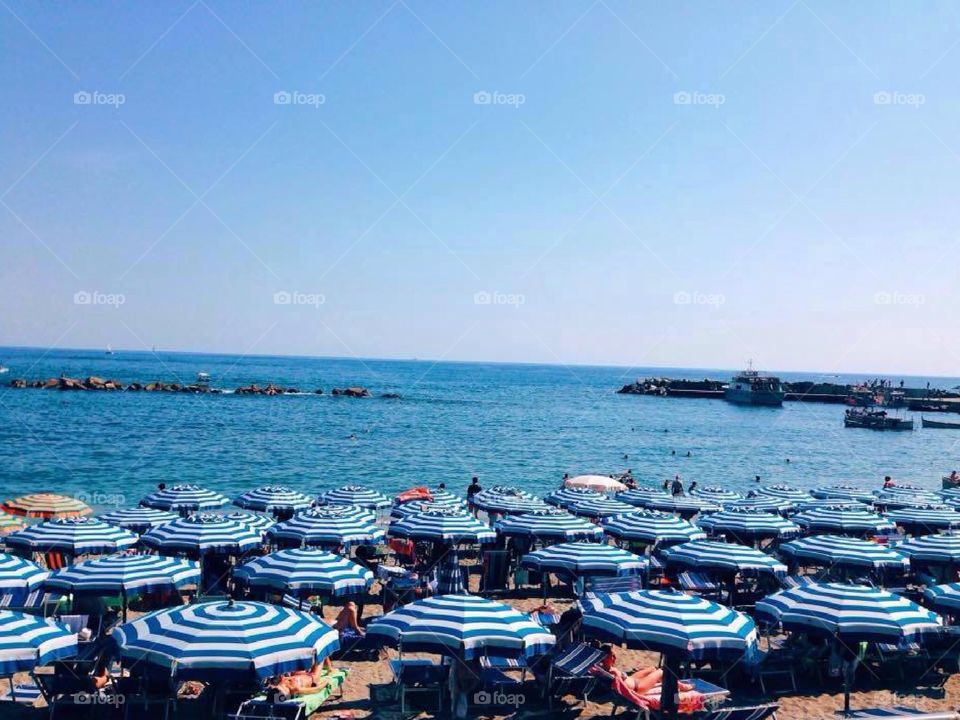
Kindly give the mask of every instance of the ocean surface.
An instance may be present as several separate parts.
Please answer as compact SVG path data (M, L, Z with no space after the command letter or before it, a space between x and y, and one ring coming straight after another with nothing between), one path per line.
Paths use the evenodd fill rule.
M782 482L801 487L851 482L878 489L884 475L937 489L941 475L959 465L960 432L934 429L892 434L842 428L843 406L787 403L781 409L738 407L721 401L616 395L615 391L627 381L651 375L696 378L728 378L732 370L697 370L214 355L165 352L118 352L2 348L0 361L11 369L0 380L0 497L47 489L76 496L102 508L133 505L159 483L191 482L232 495L262 484L282 483L312 494L347 483L362 483L391 494L414 485L443 483L461 494L474 473L483 485L510 484L543 494L557 486L563 474L631 470L639 482L658 483L679 473L684 480L748 490L757 474L767 483ZM301 395L271 397L130 392L68 392L6 388L9 379L95 375L124 381L193 381L200 370L211 375L211 385L231 389L245 384L274 382L306 391ZM367 399L332 397L330 388L365 385L375 396ZM959 379L903 377L908 386L954 387ZM866 376L780 373L784 379L864 380ZM378 398L378 394L400 392L403 399Z

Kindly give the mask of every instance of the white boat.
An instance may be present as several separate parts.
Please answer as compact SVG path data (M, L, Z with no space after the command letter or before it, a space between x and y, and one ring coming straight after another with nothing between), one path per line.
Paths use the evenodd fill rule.
M763 406L781 406L784 398L784 391L780 379L774 376L764 375L753 369L751 360L746 370L734 376L724 390L724 396L727 401L737 404Z

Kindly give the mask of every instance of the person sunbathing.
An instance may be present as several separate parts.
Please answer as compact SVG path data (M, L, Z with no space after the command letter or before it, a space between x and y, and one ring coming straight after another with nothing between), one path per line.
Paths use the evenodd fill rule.
M315 661L309 670L304 670L287 673L271 678L267 683L268 689L276 692L285 698L289 698L317 693L325 689L330 683L330 676L333 672L333 668L329 658L325 658L321 665Z
M630 674L628 674L614 667L610 670L613 675L619 676L626 687L641 695L649 693L654 688L662 684L663 673L662 669L649 667L640 669ZM692 685L678 680L678 692L684 692L692 690Z
M359 626L358 619L357 606L355 602L349 600L337 616L332 627L342 633L345 631L355 633L361 636L365 634L364 630Z

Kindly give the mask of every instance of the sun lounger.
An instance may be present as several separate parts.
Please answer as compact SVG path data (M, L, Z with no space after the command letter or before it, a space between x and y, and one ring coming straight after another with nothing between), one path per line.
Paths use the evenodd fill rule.
M683 590L687 592L691 592L706 596L718 594L720 590L719 586L710 579L706 574L689 571L678 574L678 580Z
M584 592L589 593L601 593L624 592L641 589L642 585L642 579L638 576L630 576L626 577L594 577L586 578L584 584Z
M41 689L36 682L27 682L25 683L15 683L2 694L0 694L0 702L14 702L26 705L33 705L42 695Z
M542 685L544 695L551 707L553 699L569 695L577 696L585 704L590 693L596 685L596 677L590 670L605 656L603 651L586 644L577 644L560 651L549 662L546 673L537 675L537 679Z
M396 686L396 698L400 703L400 715L404 715L407 695L413 693L436 696L437 713L441 710L443 702L443 695L446 685L448 667L440 663L436 663L428 659L411 659L406 658L390 660L389 664Z
M321 691L284 700L271 700L266 693L257 695L241 704L236 714L230 716L234 720L266 720L270 719L289 720L300 720L308 717L318 710L326 701L335 696L339 698L343 698L343 685L349 672L347 668L339 668L328 674L328 683Z
M503 550L488 550L483 552L480 585L480 592L484 594L505 593L508 589L508 583L510 564L510 552Z
M518 688L524 684L528 667L525 661L517 658L487 657L480 657L480 682L483 690L506 693Z

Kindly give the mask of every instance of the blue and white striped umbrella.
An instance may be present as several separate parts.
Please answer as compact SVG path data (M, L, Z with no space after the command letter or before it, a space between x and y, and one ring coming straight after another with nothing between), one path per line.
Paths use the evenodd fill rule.
M883 488L875 493L880 497L886 497L905 496L910 497L927 495L936 498L936 493L933 489L911 484L898 484L887 488Z
M944 488L939 491L939 495L943 498L946 499L950 498L955 499L960 499L960 487L953 487L949 488Z
M259 532L263 536L269 528L275 524L275 520L269 517L251 512L240 511L224 512L224 517L229 520L242 523Z
M465 499L442 488L430 490L431 498L431 502L443 506L450 507L467 508L467 503Z
M925 587L923 591L923 596L932 607L939 611L954 614L960 612L960 583L951 583Z
M405 651L443 654L470 660L485 656L498 657L532 657L546 652L556 641L551 633L522 613L505 604L466 594L437 596L413 602L373 620L367 628L367 638Z
M382 542L385 537L384 531L377 526L374 514L367 509L345 505L328 505L301 511L288 520L278 523L267 530L267 538L287 544L330 547L375 544Z
M313 500L305 494L287 487L279 485L267 485L248 491L239 496L233 501L236 506L247 510L263 512L292 511L308 508L313 504Z
M784 484L773 484L775 485L763 486L748 494L750 497L759 496L773 497L778 499L790 501L795 503L809 500L813 497L805 490L788 486Z
M786 575L787 570L786 566L773 557L751 547L737 544L705 540L690 542L665 548L661 553L668 566L720 573L749 573L753 574L770 573L778 577Z
M630 513L636 511L635 506L620 501L615 499L605 497L598 500L585 500L568 506L569 512L579 516L593 518L599 518Z
M619 540L639 542L651 545L664 546L707 538L706 534L698 527L672 514L653 510L638 509L633 512L604 518L601 523L605 533Z
M463 569L460 565L459 557L456 546L452 546L444 555L436 570L436 595L461 595L469 592L464 579Z
M496 534L490 527L471 515L454 509L436 508L406 515L404 518L390 523L388 534L394 537L405 538L416 541L426 541L452 543L493 543L496 539Z
M110 634L122 658L135 662L144 662L167 671L174 680L260 679L300 669L308 669L316 661L320 661L340 647L338 633L320 620L315 614L273 604L245 601L198 603L154 611L116 628Z
M648 500L652 497L658 500L663 500L671 497L667 492L661 489L648 486L638 486L619 493L614 496L619 501L638 507L645 507Z
M394 505L391 510L390 516L391 520L398 520L408 515L437 509L458 511L464 513L468 513L465 507L454 507L436 504L432 501L410 501L400 504Z
M700 519L698 525L713 535L728 535L742 542L767 539L785 539L795 537L802 531L798 525L776 514L757 509L745 508L729 508Z
M846 535L860 535L892 532L895 528L894 524L866 508L860 509L848 507L826 506L803 511L795 515L792 519L809 533L836 533Z
M544 501L548 503L565 509L572 505L587 500L601 500L607 497L606 494L584 487L562 487L553 491L544 497Z
M669 590L640 590L628 592L592 595L579 602L583 613L582 627L586 635L631 648L658 652L686 659L751 659L757 656L757 632L754 622L745 614L696 596Z
M905 555L878 543L860 539L833 535L817 535L796 540L781 545L779 551L787 560L791 560L801 566L830 567L894 571L905 573L909 568L909 560Z
M879 495L876 500L876 506L884 510L895 510L909 508L917 508L932 505L941 505L945 502L938 496L930 494L924 495L916 495L898 494L896 495Z
M120 593L149 592L163 590L175 590L186 584L198 584L200 577L200 563L155 555L119 553L78 563L52 573L44 582L44 588L68 593Z
M143 544L162 553L190 552L197 553L240 554L260 546L262 541L260 532L243 523L227 519L223 514L199 513L185 518L181 518L151 529L141 537Z
M691 495L699 497L721 505L733 501L739 500L744 497L741 493L718 486L707 486L699 487L690 491Z
M725 509L732 510L754 510L774 514L786 515L792 512L795 508L794 501L788 499L769 496L755 496L727 503L724 505Z
M271 590L283 593L339 596L364 592L372 583L374 578L371 571L344 557L318 549L297 548L277 551L251 560L235 568L233 576L251 588Z
M35 667L75 655L77 650L78 635L55 621L24 613L7 610L0 610L0 676L11 676L15 673L32 671Z
M672 496L664 493L656 494L651 493L645 497L636 496L636 501L629 503L634 505L660 511L677 513L685 517L691 517L697 514L705 514L721 510L719 505L708 500L693 496ZM622 493L617 497L622 497L626 493Z
M821 508L849 509L858 510L873 510L872 505L860 501L854 500L826 499L810 499L803 501L796 501L796 510L801 511L811 510Z
M914 566L925 565L939 565L960 566L960 533L950 532L910 538L895 545L895 549L908 557Z
M222 494L189 484L178 484L157 491L143 498L140 502L141 506L164 510L179 511L201 511L218 509L230 504L230 500Z
M7 592L15 590L31 590L36 587L47 577L48 573L33 562L8 553L0 553L0 589Z
M869 586L832 583L810 583L775 593L758 602L755 611L757 617L773 624L779 624L787 631L818 634L837 638L846 644L865 642L879 642L896 644L938 634L942 631L942 621L936 614L898 595Z
M874 494L869 490L865 488L852 485L836 485L832 486L822 486L809 491L814 498L821 499L853 500L871 504L875 499Z
M559 573L574 577L611 576L630 576L643 573L649 564L646 559L625 550L609 545L587 542L575 542L558 544L526 554L521 559L521 566L539 572Z
M960 513L949 506L941 504L932 504L888 511L884 516L898 526L903 528L912 534L921 534L951 529L960 528Z
M123 508L98 516L101 521L139 533L143 533L155 526L177 519L179 515L173 512L143 507Z
M596 525L559 508L551 508L547 510L505 517L495 524L495 531L503 537L523 537L545 541L565 541L588 540L599 542L603 537L603 530Z
M92 517L67 517L46 521L6 535L4 539L8 547L29 551L59 551L76 555L96 553L113 552L131 547L137 543L138 538L136 534L128 530L111 525Z
M493 486L493 487L479 491L470 498L469 503L472 507L491 513L518 514L546 509L547 505L542 500L531 494L517 488L502 486Z
M373 510L389 507L391 504L391 500L379 492L361 485L346 485L335 489L324 492L317 499L317 505L352 505Z

